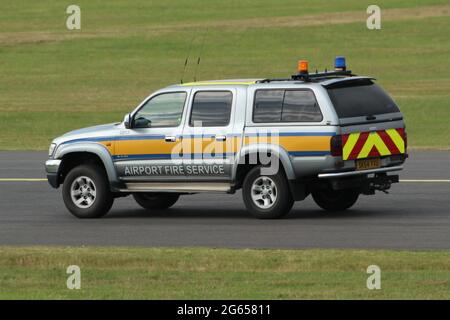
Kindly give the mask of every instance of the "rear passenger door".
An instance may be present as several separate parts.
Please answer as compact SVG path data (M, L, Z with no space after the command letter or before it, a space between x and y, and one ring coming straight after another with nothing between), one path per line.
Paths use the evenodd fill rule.
M236 146L233 136L236 98L235 100L236 93L234 89L193 89L191 96L187 118L183 132L183 159L184 171L187 177L190 181L194 180L229 180L231 177L231 168L234 158L234 153Z

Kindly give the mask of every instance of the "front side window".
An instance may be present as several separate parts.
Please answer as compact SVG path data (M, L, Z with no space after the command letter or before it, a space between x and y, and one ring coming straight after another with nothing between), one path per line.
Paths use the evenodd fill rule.
M191 114L189 124L191 126L197 125L197 123L201 122L201 126L206 127L217 127L226 126L229 124L232 104L232 93L228 91L204 91L196 93L193 100Z
M310 90L293 90L276 89L272 90L256 90L253 114L253 121L256 123L294 122L318 122L322 121L323 117L313 92Z
M187 96L186 92L175 92L171 93L164 93L156 96L147 101L143 107L137 112L134 118L134 122L133 127L138 128L168 127L177 127L181 122L184 104Z

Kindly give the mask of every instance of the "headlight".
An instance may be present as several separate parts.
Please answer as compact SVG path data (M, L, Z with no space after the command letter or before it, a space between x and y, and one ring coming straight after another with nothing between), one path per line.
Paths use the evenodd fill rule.
M51 156L52 156L56 148L56 144L54 143L52 143L49 148L48 155Z

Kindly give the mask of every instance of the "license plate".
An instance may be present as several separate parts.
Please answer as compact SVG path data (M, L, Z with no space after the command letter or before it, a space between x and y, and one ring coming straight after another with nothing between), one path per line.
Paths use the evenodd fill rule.
M381 162L379 158L376 158L372 159L356 160L356 170L366 170L371 169L378 168L381 166Z

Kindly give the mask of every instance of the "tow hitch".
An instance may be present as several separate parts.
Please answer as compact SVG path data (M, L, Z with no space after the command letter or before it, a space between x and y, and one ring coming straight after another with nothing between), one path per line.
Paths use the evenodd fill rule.
M371 195L375 194L375 191L381 191L385 193L388 193L387 189L390 189L392 183L398 183L399 181L399 176L397 175L389 175L389 177L386 173L382 173L380 174L376 174L374 177L366 179L366 182L362 189L362 193L366 195Z

